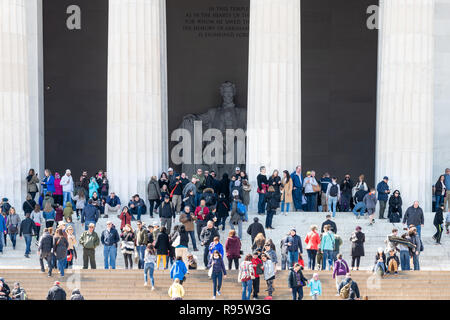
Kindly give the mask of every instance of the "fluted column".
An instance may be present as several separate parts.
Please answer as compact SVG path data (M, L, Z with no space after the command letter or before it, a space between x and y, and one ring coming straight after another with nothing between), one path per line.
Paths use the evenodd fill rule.
M250 0L249 60L248 100L247 123L247 146L246 167L250 181L256 191L256 177L262 164L266 166L268 175L275 169L292 171L301 162L301 65L300 0Z
M421 207L427 211L431 211L431 197L433 154L433 53L434 49L433 34L434 0L380 0L380 12L381 22L380 26L379 73L377 124L376 177L379 182L386 174L390 179L390 186L392 190L397 188L401 191L405 210L415 200L419 200Z
M1 0L0 5L0 197L7 197L12 205L21 211L21 203L24 198L26 191L25 177L30 165L30 148L28 102L28 76L26 16L25 0Z
M107 165L108 176L111 184L110 191L115 191L125 204L131 195L138 193L145 199L146 185L152 175L158 175L167 164L167 137L166 93L165 19L165 0L109 0L108 70Z

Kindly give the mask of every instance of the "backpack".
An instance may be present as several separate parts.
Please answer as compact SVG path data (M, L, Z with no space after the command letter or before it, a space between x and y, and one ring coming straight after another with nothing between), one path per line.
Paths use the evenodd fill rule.
M350 295L350 292L352 281L351 279L346 285L342 287L339 293L340 297L343 299L348 299Z
M330 196L335 197L338 195L338 188L337 184L333 184L330 188L330 193L329 191Z
M236 210L237 208L237 213L241 216L245 216L245 215L247 211L246 207L243 203L238 201L237 203Z

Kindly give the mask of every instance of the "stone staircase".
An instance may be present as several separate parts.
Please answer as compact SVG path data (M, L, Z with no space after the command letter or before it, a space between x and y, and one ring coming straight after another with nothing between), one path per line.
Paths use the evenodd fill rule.
M155 270L155 290L151 291L150 287L143 287L143 270L68 270L64 278L56 274L50 278L46 274L34 269L0 269L0 274L11 287L15 281L19 281L31 300L45 300L48 290L55 280L59 280L66 291L69 300L72 289L79 288L86 300L162 300L169 299L167 291L172 282L167 270ZM425 299L442 300L450 299L450 271L416 271L402 272L398 275L391 275L381 279L366 271L354 271L351 276L358 284L362 297L367 296L369 300L421 300ZM212 282L208 279L207 272L203 270L195 270L187 275L187 280L183 285L186 291L185 300L209 300L212 296ZM241 284L237 282L237 270L229 271L228 277L224 279L221 296L217 296L217 300L241 300ZM292 299L287 283L288 271L278 271L274 285L275 291L272 297L277 300L288 300ZM323 288L322 300L341 300L335 296L336 292L335 284L330 271L320 271L319 275ZM265 297L266 282L261 280L260 300ZM310 300L309 289L304 288L305 300ZM313 271L304 271L306 278L310 279Z

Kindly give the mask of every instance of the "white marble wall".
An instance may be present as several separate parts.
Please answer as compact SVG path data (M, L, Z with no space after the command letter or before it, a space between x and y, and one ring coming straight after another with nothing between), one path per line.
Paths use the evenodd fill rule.
M249 66L247 126L247 162L246 166L250 182L256 191L256 177L262 164L266 166L269 176L273 169L283 170L287 168L292 170L301 162L301 50L300 15L300 0L250 0Z
M163 169L167 169L167 118L165 24L165 0L109 0L108 78L107 152L107 169L110 182L110 191L115 191L125 205L130 196L136 193L145 198L147 183L152 175L158 175Z
M390 179L391 189L400 188L405 207L410 205L414 200L419 200L421 206L429 212L431 208L431 197L433 154L433 59L434 44L433 40L434 14L434 0L380 0L380 7L381 22L380 26L378 102L377 119L376 176L379 182L386 174Z
M436 0L435 9L435 65L434 69L435 73L434 80L434 144L433 173L433 183L435 183L439 175L444 173L445 168L450 168L450 0Z

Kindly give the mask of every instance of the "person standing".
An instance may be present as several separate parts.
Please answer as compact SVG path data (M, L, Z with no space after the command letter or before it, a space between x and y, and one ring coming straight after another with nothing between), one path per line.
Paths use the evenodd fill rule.
M450 190L450 168L446 168L444 176L445 176L444 183L445 181L446 190ZM449 211L450 207L450 192L447 192L444 199L445 210L448 211Z
M43 260L45 259L47 263L48 267L48 277L51 277L52 273L52 269L53 265L52 261L53 257L52 248L53 250L53 237L50 233L48 229L49 228L45 228L42 236L40 239L38 249L38 255L40 256L39 260L41 269L41 272L45 272L45 270Z
M418 201L414 201L413 206L411 206L407 209L403 218L403 224L404 224L408 226L412 225L416 227L419 237L421 236L421 229L424 225L424 214L422 208L420 208L419 203Z
M417 231L416 227L413 226L409 228L407 239L414 245L415 245L414 249L412 249L411 253L413 261L414 270L420 270L420 261L419 263L420 252L423 251L423 246L422 241Z
M337 204L340 200L341 196L340 187L338 183L337 185L337 179L338 178L334 177L331 179L331 183L329 183L326 192L326 199L327 199L326 203L328 203L329 209L328 211L332 212L332 216L335 217L337 208Z
M263 264L262 268L263 270L264 280L266 281L268 296L272 298L273 290L274 292L273 283L274 283L276 270L275 269L275 265L268 255L264 253L261 255L261 259Z
M133 269L133 255L135 251L135 245L136 241L135 234L133 230L130 225L126 225L120 237L122 241L121 244L121 251L123 255L125 264L125 269Z
M169 288L168 292L169 298L170 296L172 300L182 300L184 296L185 292L183 287L180 283L180 281L177 277Z
M61 289L60 283L59 281L55 281L53 287L51 287L47 295L46 301L47 300L53 300L55 301L66 300L66 293L62 287Z
M36 204L34 209L31 213L31 218L35 224L36 237L36 241L39 241L41 227L43 219L42 211L40 210L40 206L37 204ZM1 216L0 219L1 220ZM0 222L1 225L1 221ZM1 226L0 228L1 230Z
M213 242L215 237L220 237L219 233L217 229L214 225L214 221L208 221L207 225L202 230L199 238L201 242L202 246L204 246L204 256L203 254L204 265L206 266L208 265L210 252L209 251L210 244Z
M303 298L303 287L307 285L307 280L304 276L301 270L301 266L299 263L295 263L294 265L290 270L288 278L288 285L292 292L293 300L302 300Z
M241 256L241 243L240 238L236 236L236 231L234 230L230 230L228 237L225 243L226 256L228 261L228 269L231 270L233 262L234 262L236 270L237 269L239 269L239 260Z
M157 252L157 262L156 266L159 270L160 263L162 258L163 264L163 268L166 269L168 268L168 257L170 246L169 235L168 235L166 227L161 227L159 232L156 237L155 248Z
M255 277L254 270L251 260L252 260L252 257L249 253L244 259L239 266L238 281L239 282L241 283L242 287L242 300L250 300L250 298L252 290L252 282ZM231 270L231 266L229 269Z
M6 225L11 242L12 242L13 247L14 251L16 247L16 241L17 235L19 232L19 228L21 221L21 220L14 207L11 207L10 211L9 209L9 214L7 218Z
M242 238L242 227L243 221L245 217L245 212L242 212L240 209L242 202L239 198L238 192L236 190L232 192L233 196L233 200L231 204L230 222L230 227L233 231L237 225L239 238Z
M327 212L329 211L328 204L328 194L327 196L328 187L332 182L332 180L329 173L325 173L321 179L320 178L321 193L320 191L321 200L322 212Z
M402 199L400 195L400 191L399 190L395 190L393 194L394 195L391 195L389 199L388 218L391 223L398 223L401 221L402 215Z
M157 212L156 211L160 203L161 195L160 189L157 178L156 176L152 176L151 179L148 184L147 191L148 198L150 206L149 209L150 217L153 218L153 214Z
M352 271L354 268L356 264L356 270L359 270L360 262L360 258L365 255L364 250L365 235L361 230L363 229L359 226L357 226L355 230L352 234L350 240L352 244L351 254L352 256L352 261L351 265Z
M317 231L318 227L315 224L310 227L311 231L306 235L305 240L308 256L308 267L311 271L315 269L315 265L317 252L319 248L320 242L321 244L320 236Z
M77 259L77 253L75 247L77 243L76 237L74 233L74 229L72 225L69 225L66 229L67 238L68 242L67 265L68 268L72 268L74 259Z
M268 185L268 180L266 174L266 168L263 166L260 167L260 172L257 177L257 181L258 189L257 187L258 199L258 214L264 214L265 212L265 205L264 198L266 191L267 193Z
M316 188L320 188L318 184L318 183L313 175L313 171L308 171L306 174L307 177L304 180L304 191L306 195L307 203L307 211L309 212L313 212L317 211L317 193Z
M171 193L170 194L172 198L172 203L174 207L176 214L180 214L181 210L182 198L182 183L180 175L176 173L174 178L169 185L171 189Z
M442 204L444 204L444 200L446 195L447 187L446 189L445 179L445 175L441 175L437 181L435 185L435 191L436 205L435 209L437 210L440 206Z
M56 172L55 175L54 185L55 187L55 191L52 195L55 201L55 204L57 204L61 206L63 205L63 188L60 183L61 182L61 178L58 172Z
M100 213L97 207L93 205L93 200L89 198L88 203L83 210L81 216L81 222L82 226L84 223L85 227L85 231L87 231L90 224L92 224L95 226L99 218L100 214Z
M204 199L200 200L200 205L196 207L194 214L195 218L193 219L196 221L196 225L197 235L199 239L202 231L207 224L208 223L208 219L207 218L209 214L209 210Z
M385 176L382 181L378 183L377 188L378 196L378 200L380 204L379 211L379 219L385 219L384 214L386 206L390 192L388 181L389 180L387 176Z
M341 197L341 211L346 212L350 211L351 209L351 200L353 187L353 183L351 179L349 174L346 174L340 185Z
M185 229L185 230L188 234L190 236L193 248L193 251L198 251L196 243L195 234L194 220L194 216L191 212L189 206L185 206L182 213L180 214L179 221L180 222L184 225Z
M259 222L259 218L258 217L254 217L253 223L248 226L247 232L251 237L251 243L254 243L254 240L259 233L261 233L265 236L264 226Z
M89 264L90 262L91 269L96 269L95 252L96 247L98 247L100 243L100 240L97 233L95 231L95 224L89 223L88 230L83 232L79 240L80 245L83 247L83 269L88 269Z
M5 237L7 232L6 223L5 218L4 220L3 214L0 214L0 253L3 253L3 249ZM2 211L1 207L0 209L0 213ZM5 244L6 246L6 243Z
M28 193L26 197L26 199L22 206L24 213L31 213L34 209L36 205L36 203L32 198L31 194Z
M143 269L144 267L145 250L147 246L148 242L148 234L147 229L143 226L141 221L139 220L137 221L136 240L136 249L138 253L139 259L138 265L138 269Z
M284 169L283 174L283 176L281 188L281 211L282 215L285 212L286 217L288 213L291 205L293 201L292 194L293 186L293 182L288 171ZM286 205L286 212L284 211L285 207Z
M333 255L335 243L335 239L333 233L330 229L330 225L326 225L328 226L325 226L324 232L321 236L320 249L322 251L323 255L322 270L326 270L327 262L328 260L328 268L330 271L333 263Z
M50 192L51 196L55 191L54 180L54 178L49 169L45 169L44 172L44 177L41 182L42 188L44 194L47 194L47 192Z
M268 190L265 195L266 208L267 212L265 224L265 228L268 230L272 230L274 229L272 225L273 217L276 211L279 206L279 198L273 186L269 186Z
M296 233L296 229L292 228L294 229L291 229L288 237L286 238L285 242L287 247L288 257L289 267L291 267L296 263L298 262L299 252L303 254L301 239Z
M26 246L25 255L26 258L29 258L29 254L31 253L31 247L32 237L36 232L36 226L32 219L30 217L30 213L26 213L25 215L25 219L21 221L20 228L20 238L24 237Z
M370 220L369 226L371 226L375 223L375 219L374 218L377 200L377 198L375 194L375 189L372 188L369 193L364 196L363 201L365 207L369 216Z
M107 221L106 225L106 229L102 231L101 238L101 242L104 247L103 253L104 255L104 268L108 270L111 266L111 269L116 269L117 245L119 243L120 239L118 232L112 222L113 221Z
M175 224L175 220L176 214L175 216L175 211L170 201L170 196L166 195L162 204L160 205L159 210L159 218L160 216L161 227L165 227L167 228L167 232L169 233L171 232L172 224L172 219Z
M27 193L29 193L34 201L35 197L35 196L38 191L38 187L37 185L39 182L39 180L36 173L34 169L30 169L26 178L27 184Z
M339 287L340 283L344 280L347 273L349 273L349 268L347 263L343 258L342 254L338 254L337 256L337 260L335 262L333 270L333 279L337 280L336 281L336 284L337 296L339 296Z
M213 298L211 299L216 299L216 294L220 296L221 294L220 290L222 286L222 278L226 278L227 272L226 274L226 269L222 258L219 252L216 250L213 254L207 265L208 268L212 268L211 277L213 284Z
M443 228L444 216L443 218L444 203L442 203L436 210L436 212L434 218L433 224L435 227L437 231L436 232L433 236L432 238L436 241L436 244L440 244Z
M291 177L293 182L293 189L292 193L295 210L296 211L301 211L302 209L302 197L303 179L301 173L301 165L298 165L295 170L295 171L291 173Z
M68 241L64 235L62 229L56 229L56 234L53 240L54 242L53 247L53 251L56 257L57 262L57 266L59 270L61 277L64 277L64 271L66 267L67 261L67 254L68 248L69 246Z

